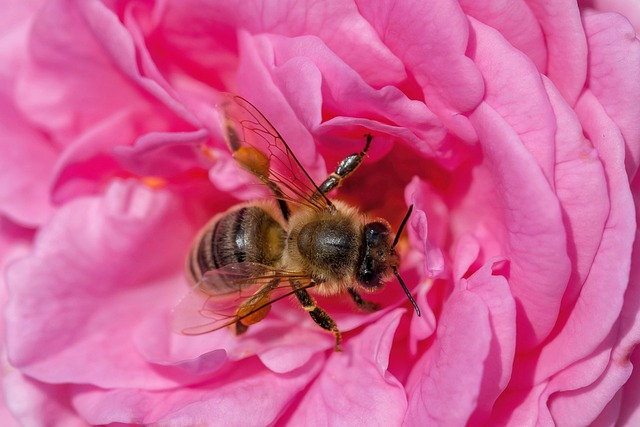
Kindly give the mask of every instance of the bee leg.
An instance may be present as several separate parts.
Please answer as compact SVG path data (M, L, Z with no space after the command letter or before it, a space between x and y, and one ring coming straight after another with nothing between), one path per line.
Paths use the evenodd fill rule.
M363 160L368 150L373 137L372 135L368 134L366 135L366 143L364 149L359 153L355 153L350 155L341 161L335 171L325 179L323 183L317 188L324 194L326 194L335 188L341 185L343 180L345 179L356 170Z
M364 300L358 292L354 288L349 288L348 291L349 294L359 309L363 311L368 313L377 311L381 307L375 303L370 301Z
M294 293L303 307L309 314L312 319L322 328L333 333L335 337L335 352L341 352L342 350L340 346L341 340L341 332L339 331L335 322L325 310L317 306L316 302L305 289L299 289ZM292 283L294 288L299 287Z
M238 321L239 322L237 322L230 326L232 333L236 336L242 335L243 334L248 330L248 326Z

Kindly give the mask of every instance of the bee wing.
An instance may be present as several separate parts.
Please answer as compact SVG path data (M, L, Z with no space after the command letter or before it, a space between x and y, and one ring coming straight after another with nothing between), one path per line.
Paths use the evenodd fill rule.
M288 281L293 279L302 284L305 289L315 285L308 275L276 269L256 263L239 263L228 265L219 269L208 271L204 276L180 301L174 308L172 312L172 322L173 330L184 335L198 335L208 333L231 325L254 314L275 302L288 296L295 292ZM244 311L238 315L238 308L244 304Z
M246 169L253 174L275 194L277 198L290 202L304 205L314 209L321 210L326 208L332 204L320 190L296 158L280 134L258 109L245 99L236 95L226 94L221 106L224 118L224 125L226 141L235 159Z

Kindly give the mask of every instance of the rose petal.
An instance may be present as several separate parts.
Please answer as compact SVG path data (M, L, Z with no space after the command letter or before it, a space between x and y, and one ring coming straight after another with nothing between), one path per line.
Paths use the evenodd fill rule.
M633 238L636 227L633 202L627 182L627 177L623 167L624 159L624 145L618 129L609 119L595 98L588 92L584 93L577 105L577 112L586 133L590 138L597 151L606 173L611 206L600 244L575 306L561 331L548 343L542 349L537 363L536 378L542 379L597 350L618 320L624 300L624 293L628 284ZM598 317L592 314L599 313Z
M479 296L469 292L461 291L453 293L445 305L438 324L436 341L433 348L422 356L415 365L406 385L409 402L409 406L403 422L407 425L444 424L451 425L465 425L474 410L481 386L483 366L490 349L491 331L488 310Z
M27 426L40 426L44 425L53 426L86 427L86 423L76 412L72 407L69 398L69 387L62 385L42 383L23 375L18 371L3 373L2 384L8 407L11 412L10 418L0 418L3 426L9 427L14 425ZM19 424L15 423L17 418Z
M432 243L429 234L429 229L426 211L430 202L427 197L424 184L419 178L415 177L405 189L405 199L409 199L410 203L415 207L409 224L410 229L409 236L412 243L412 247L417 249L424 256L424 272L426 277L435 278L442 274L445 269L445 264L443 255L441 249Z
M406 409L406 397L400 382L388 372L389 355L395 331L398 326L403 310L394 310L344 344L344 353L333 353L325 364L321 372L294 410L287 422L292 425L334 425L338 423L348 425L376 424L383 426L400 424Z
M200 165L204 169L211 164L211 159L206 158L201 148L208 137L208 133L202 129L194 132L172 133L152 133L144 135L137 140L134 146L118 146L114 148L114 153L119 162L130 171L142 175L166 177L187 171Z
M588 386L574 391L567 391L553 394L549 400L549 408L554 421L559 425L567 425L571 424L582 425L590 425L615 396L628 379L633 368L629 362L622 365L615 362L609 364L601 376L594 382ZM579 376L576 372L571 376Z
M332 119L328 123L340 119L345 126L346 116L373 118L379 117L382 123L395 123L399 129L408 128L413 132L404 142L412 141L418 147L423 146L425 141L434 145L427 147L432 154L438 144L444 137L444 131L440 122L421 102L411 100L394 86L386 86L381 89L372 88L366 81L325 45L323 41L314 37L300 37L293 40L280 37L270 37L270 41L280 66L274 72L275 81L289 94L288 99L297 101L302 105L293 107L297 112L304 111L305 106L318 104L309 101L309 96L321 96L315 90L310 93L309 88L322 88L322 104L324 115L329 110L338 117ZM315 117L306 127L313 128L320 124L320 111L316 110L301 117L303 121L308 117ZM300 86L300 73L307 78L321 72L322 82L316 79ZM328 127L326 120L320 127ZM371 67L380 66L372 62ZM308 96L300 97L301 92Z
M459 2L465 13L486 25L500 32L516 50L524 53L533 61L537 69L542 73L546 69L547 51L543 34L540 27L527 3L519 0L504 0L481 3L471 0L463 0Z
M254 358L233 365L223 373L196 386L179 388L174 390L152 391L123 388L112 390L106 390L90 387L77 387L73 394L73 403L78 412L93 425L115 423L153 424L179 426L207 425L220 421L227 426L263 426L272 424L293 399L322 368L322 357L318 356L294 372L280 375L266 369ZM251 413L247 412L247 402L251 402Z
M470 111L480 102L484 90L482 78L472 62L465 54L469 40L467 19L457 3L452 1L440 2L436 9L425 3L413 2L379 1L359 1L358 7L363 16L371 22L386 44L403 62L421 87L425 101L430 110L437 114L444 124L464 140L471 141L475 140L475 134L465 117L457 113ZM407 40L420 41L412 43Z
M518 305L518 323L523 332L518 335L518 344L529 349L544 339L553 327L557 318L561 300L570 272L570 262L568 258L565 239L557 237L566 235L557 199L537 164L512 130L487 104L483 104L469 117L477 128L486 158L488 171L493 182L476 181L473 185L486 188L481 197L487 197L487 192L496 193L497 200L477 200L483 210L486 203L493 207L502 206L502 211L493 213L501 216L492 233L501 241L499 252L493 253L484 248L487 256L502 256L510 261L510 284ZM496 219L487 216L483 220L490 224ZM478 217L478 210L466 213ZM486 241L491 242L492 238L488 237ZM484 234L481 241L485 242Z
M627 18L632 23L636 30L636 32L640 32L640 5L634 0L591 0L588 5L589 7L593 7L599 10L615 12L619 13Z
M337 2L317 3L308 0L278 3L264 9L262 13L256 13L255 6L242 1L231 1L209 4L192 0L182 3L178 6L170 4L162 5L167 15L177 14L182 22L191 22L194 26L203 25L207 28L222 25L245 28L253 34L266 32L283 35L292 38L302 35L315 35L326 42L329 48L360 74L372 86L380 86L401 81L406 77L403 65L389 50L361 15L360 7L354 4ZM371 68L371 63L379 65Z
M585 138L582 127L576 114L561 96L549 80L543 79L552 106L556 117L557 127L555 138L555 189L562 208L569 240L567 249L573 266L570 279L562 303L565 308L573 305L592 266L594 258L600 245L610 206L605 174L602 163L597 159L597 152L589 140Z
M588 86L603 107L607 114L620 129L626 146L626 153L625 164L628 176L633 177L637 171L640 160L640 124L637 119L640 114L640 105L636 102L640 95L640 79L631 78L640 67L640 42L633 28L624 17L616 14L586 14L583 19L591 59L589 63Z
M91 198L75 200L61 208L38 236L35 253L13 264L8 273L8 281L11 297L7 310L7 347L11 363L33 377L50 382L85 382L108 386L136 386L155 387L172 385L172 381L150 367L132 345L131 326L137 324L144 314L144 308L152 303L169 308L180 291L170 273L182 272L182 257L194 232L178 201L167 192L154 191L130 181L116 182L111 185L103 198Z
M521 142L535 159L549 181L553 183L554 149L553 138L555 130L553 111L549 103L538 71L527 57L508 43L497 31L470 18L470 23L476 37L476 46L474 54L475 63L484 76L485 86L485 101L510 127L518 136ZM518 85L511 84L518 79Z
M631 376L622 389L622 395L620 405L619 417L617 418L620 425L627 425L631 426L636 425L640 422L640 370L636 367L640 366L640 347L637 347L629 358L634 367Z
M52 209L48 184L53 173L56 151L41 134L29 126L27 122L12 108L11 103L6 97L0 94L0 132L2 136L0 140L0 183L0 213L24 225L33 226L40 224L51 214Z
M496 260L486 264L466 280L461 280L460 286L465 286L471 292L480 297L488 309L492 335L489 352L484 367L483 377L478 398L477 406L469 421L473 425L480 425L485 423L491 414L494 404L508 384L511 377L512 367L514 362L516 338L516 305L510 290L509 284L504 277L493 274L493 267L502 260Z
M246 33L241 33L239 42L242 53L238 73L241 84L238 90L239 94L250 93L252 98L249 99L280 133L300 163L304 166L310 177L320 183L327 175L325 164L318 154L308 129L305 128L292 110L289 103L285 101L282 94L274 84L270 75L267 70L273 67L272 50L258 39L254 39ZM314 105L313 109L320 110L320 105ZM312 97L311 100L319 101L319 97ZM313 111L309 106L305 111Z
M587 46L578 7L575 3L569 5L543 0L526 1L542 29L548 52L546 74L551 80L570 105L574 105L585 83L587 72Z

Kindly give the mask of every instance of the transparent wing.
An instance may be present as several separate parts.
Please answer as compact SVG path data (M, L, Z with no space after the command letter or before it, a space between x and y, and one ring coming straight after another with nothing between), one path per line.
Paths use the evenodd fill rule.
M294 293L289 281L293 279L302 284L305 289L315 285L306 274L277 270L257 263L239 263L228 265L220 269L208 271L200 282L195 285L172 310L172 326L174 331L186 335L198 335L208 333L234 324L238 322L266 312L271 304Z
M290 202L307 206L319 210L327 208L331 203L324 194L319 191L316 185L294 155L280 134L257 108L244 98L236 95L226 94L220 106L225 120L224 124L226 140L234 158L246 169L253 174L275 194L277 198Z

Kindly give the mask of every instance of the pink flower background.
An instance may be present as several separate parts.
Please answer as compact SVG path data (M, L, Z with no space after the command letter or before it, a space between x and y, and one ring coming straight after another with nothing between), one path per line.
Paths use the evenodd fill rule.
M223 1L7 0L0 9L0 255L4 325L2 349L4 405L0 425L63 426L107 424L210 425L511 425L640 425L640 351L633 351L640 338L640 258L637 222L640 151L640 5L632 0L568 2L535 0L472 1ZM368 159L337 195L398 225L409 203L416 205L403 248L402 274L424 314L418 319L396 281L371 298L384 306L375 314L362 314L340 298L319 299L344 333L344 354L333 353L333 336L320 330L294 302L278 302L269 317L238 339L225 330L192 338L172 333L171 310L188 288L182 265L193 235L213 215L262 194L252 178L237 168L224 145L215 106L220 91L236 92L253 102L275 125L312 177L321 181L340 159L362 148L366 131L375 135Z

